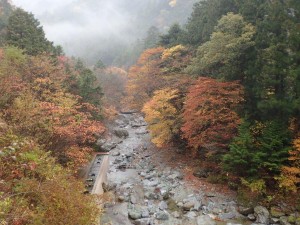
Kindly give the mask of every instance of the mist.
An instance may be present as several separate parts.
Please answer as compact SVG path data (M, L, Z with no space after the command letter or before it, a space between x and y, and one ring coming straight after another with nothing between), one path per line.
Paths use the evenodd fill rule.
M113 62L116 56L126 50L128 46L138 39L143 39L147 30L152 26L158 27L161 32L165 32L174 23L179 23L184 24L190 14L193 4L198 0L62 0L13 0L13 4L26 10L33 13L41 23L49 40L63 47L66 54L72 56L80 57L92 63L100 59L109 64Z

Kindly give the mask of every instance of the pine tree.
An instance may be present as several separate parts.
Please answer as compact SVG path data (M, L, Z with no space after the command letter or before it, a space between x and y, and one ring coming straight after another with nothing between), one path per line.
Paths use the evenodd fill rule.
M32 55L37 55L46 52L54 52L54 48L52 43L46 39L43 29L38 20L34 18L33 14L25 12L23 9L17 8L12 14L9 19L7 28L6 41L7 44L12 45L25 50L25 53Z

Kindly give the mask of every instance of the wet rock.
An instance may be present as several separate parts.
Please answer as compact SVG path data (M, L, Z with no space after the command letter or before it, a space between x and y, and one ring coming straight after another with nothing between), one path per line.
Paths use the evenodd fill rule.
M166 202L165 201L161 201L158 206L160 210L164 210L168 209L168 206Z
M206 215L202 215L202 216L197 217L197 225L216 225L216 223L210 216Z
M168 220L169 219L169 215L165 212L158 212L155 217L157 220Z
M139 206L130 206L132 207L128 207L128 214L129 218L134 220L141 219L142 217L142 212L143 212L141 207Z
M248 214L253 214L254 212L254 208L252 207L247 207L239 206L238 211L239 213L245 216L250 215Z
M129 134L127 130L117 129L119 130L114 130L113 132L117 137L122 138L126 138L130 135Z
M279 218L286 215L285 214L285 213L280 210L282 209L275 207L271 207L270 212L271 217Z
M256 218L256 222L258 223L267 224L269 223L269 216L270 216L269 212L265 207L261 206L258 206L254 208L254 214Z

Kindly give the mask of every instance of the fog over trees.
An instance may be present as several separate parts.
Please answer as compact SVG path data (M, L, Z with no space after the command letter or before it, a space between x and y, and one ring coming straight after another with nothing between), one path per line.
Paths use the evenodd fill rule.
M128 1L120 0L64 0L66 1L52 0L41 1L35 0L30 1L24 0L13 0L14 4L31 12L39 19L45 31L47 38L57 44L62 45L66 53L77 57L81 57L91 63L95 63L98 59L102 59L106 64L117 63L128 52L129 46L136 45L137 39L142 40L144 39L148 30L152 26L156 26L162 33L168 30L171 25L175 23L184 24L191 12L194 4L197 0L179 0L175 1L165 0L132 0Z

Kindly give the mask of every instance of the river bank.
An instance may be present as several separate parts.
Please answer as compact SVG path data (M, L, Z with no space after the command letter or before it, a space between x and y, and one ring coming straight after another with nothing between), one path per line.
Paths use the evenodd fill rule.
M176 161L178 158L170 156L168 162L164 161L168 152L167 150L159 150L151 143L147 125L144 120L139 114L134 113L132 114L120 114L116 121L110 127L110 134L106 140L99 140L102 150L110 152L108 171L107 175L108 181L103 187L105 192L102 198L104 208L104 212L101 219L101 225L161 224L168 225L209 225L252 224L256 221L257 224L272 224L281 223L279 218L271 218L268 210L263 207L259 206L254 209L241 207L237 203L235 193L229 190L224 191L224 187L216 185L209 184L196 178L197 185L191 181L185 172L185 166L184 162Z

